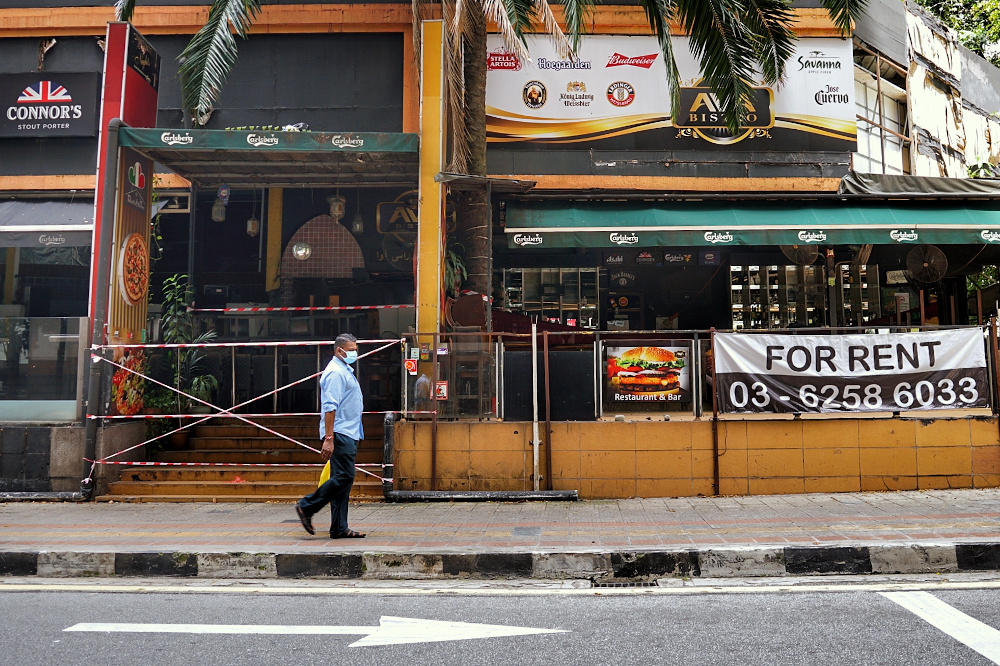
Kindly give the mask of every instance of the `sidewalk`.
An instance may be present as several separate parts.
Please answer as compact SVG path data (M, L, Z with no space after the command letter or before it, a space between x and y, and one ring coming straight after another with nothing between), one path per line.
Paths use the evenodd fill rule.
M729 576L828 573L916 573L967 570L1000 570L1000 489L909 492L563 502L489 503L356 504L351 507L351 527L369 534L360 540L329 540L326 510L314 518L318 536L305 534L291 504L210 504L0 503L0 575L92 576L165 575L256 578L275 577L421 578L452 577L590 578L597 580L646 580L661 576Z

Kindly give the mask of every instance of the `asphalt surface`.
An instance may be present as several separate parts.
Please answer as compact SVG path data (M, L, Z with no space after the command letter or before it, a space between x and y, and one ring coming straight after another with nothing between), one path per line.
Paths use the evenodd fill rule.
M0 586L0 612L5 618L5 631L0 633L0 649L5 664L192 664L309 664L348 661L352 664L687 664L935 664L964 665L997 663L881 594L891 585L834 586L830 591L774 591L744 580L737 594L711 590L690 594L673 594L670 589L609 594L594 590L539 589L531 584L506 590L443 588L411 596L394 589L326 595L305 586L299 594L259 591L188 594L165 590L145 593L107 591L90 581L93 591L9 591L10 581ZM309 635L75 632L64 631L81 623L108 622L155 624L288 625L374 627L386 616L561 630L553 633L423 643L352 647L358 635ZM922 584L932 598L986 625L984 636L990 638L1000 624L995 580L991 589L948 589L935 581Z

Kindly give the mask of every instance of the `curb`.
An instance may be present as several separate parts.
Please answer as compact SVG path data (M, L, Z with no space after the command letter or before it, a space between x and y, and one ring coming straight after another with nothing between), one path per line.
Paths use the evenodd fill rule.
M825 574L894 574L972 571L1000 571L1000 542L992 543L761 548L733 548L669 551L490 553L449 553L401 554L370 552L311 554L302 553L68 552L0 552L0 576L82 577L181 577L261 579L266 578L314 578L395 580L472 578L493 579L588 579L597 583L650 581L670 576L712 578Z

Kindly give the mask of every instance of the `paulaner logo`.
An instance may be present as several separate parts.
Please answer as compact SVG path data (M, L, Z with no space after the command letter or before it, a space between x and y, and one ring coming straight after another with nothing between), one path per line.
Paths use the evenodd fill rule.
M249 134L246 139L247 143L253 146L271 146L278 145L279 141L279 137L271 136L267 137L256 134Z
M821 242L825 242L827 239L827 234L823 231L799 231L796 237L801 241L808 243Z
M707 232L703 235L706 241L714 244L717 243L728 243L733 242L734 238L730 232Z
M635 234L626 234L612 233L609 238L610 241L619 245L627 244L630 245L638 244L640 238Z
M918 240L918 233L912 230L908 231L892 230L890 233L890 238L895 241L900 242L910 242Z
M336 147L344 148L348 147L353 148L359 148L364 146L364 139L356 137L341 135L334 135L331 141L332 145Z
M38 242L42 245L48 246L61 245L65 244L66 240L65 236L59 235L48 235L44 234L39 236Z
M162 133L160 138L163 143L167 145L185 145L193 143L193 136L189 134L179 134L168 132Z
M980 235L982 239L988 242L1000 242L1000 231L990 230L983 230Z
M539 235L519 234L515 234L513 238L514 243L519 246L540 245L543 243L543 238Z

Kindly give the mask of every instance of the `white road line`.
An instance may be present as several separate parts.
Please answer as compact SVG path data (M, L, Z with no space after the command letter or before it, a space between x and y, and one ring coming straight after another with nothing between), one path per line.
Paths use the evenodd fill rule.
M912 592L884 592L880 594L913 613L933 626L971 648L996 664L1000 664L1000 631L963 613L929 593L914 591Z
M372 627L335 626L247 625L173 624L101 623L79 623L63 630L69 632L104 632L127 633L182 633L205 634L263 634L286 635L347 635L368 634L372 632Z

